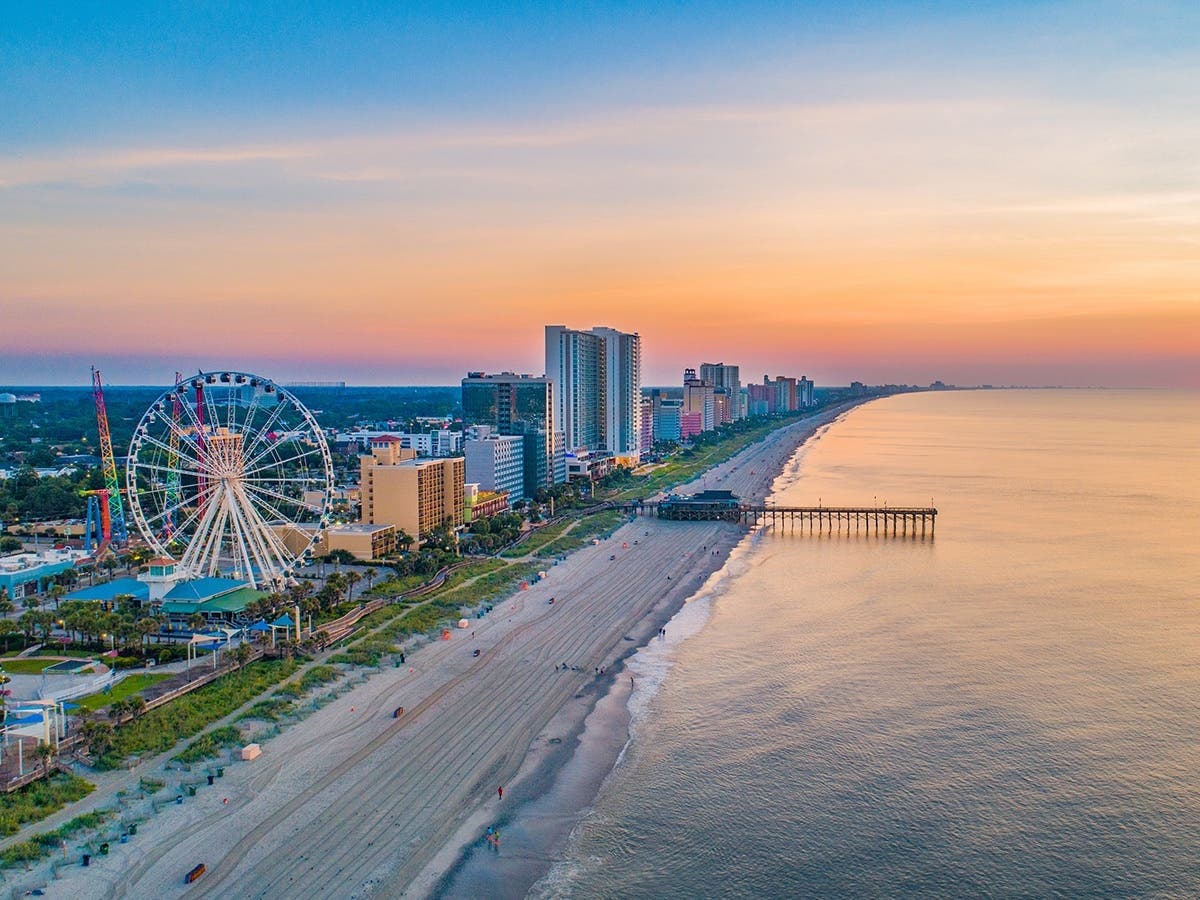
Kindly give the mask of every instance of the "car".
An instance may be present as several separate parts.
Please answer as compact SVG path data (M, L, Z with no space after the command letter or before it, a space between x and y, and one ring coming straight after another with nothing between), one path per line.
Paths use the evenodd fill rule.
M477 648L473 650L472 656L475 657L479 657L480 655L480 650Z
M615 553L614 555L610 555L610 561L612 561L616 559Z

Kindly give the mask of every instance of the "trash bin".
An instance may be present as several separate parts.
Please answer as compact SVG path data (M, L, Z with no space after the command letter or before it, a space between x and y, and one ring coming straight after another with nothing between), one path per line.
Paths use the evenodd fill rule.
M86 853L82 855L82 867L89 867L90 863L91 855Z
M195 796L196 792L196 785L188 785L187 790L188 796Z
M175 801L178 804L182 804L184 800L184 798L182 794L176 796Z
M218 778L223 777L225 771L224 767L218 767L216 771L216 775Z
M214 775L210 774L208 775L207 776L207 782L210 786L214 784Z
M126 833L119 836L119 841L122 845L128 843L129 837L130 836Z
M107 855L109 851L109 842L102 842L99 847L99 851L101 855Z
M137 833L138 825L135 823L129 825L129 835L136 835Z

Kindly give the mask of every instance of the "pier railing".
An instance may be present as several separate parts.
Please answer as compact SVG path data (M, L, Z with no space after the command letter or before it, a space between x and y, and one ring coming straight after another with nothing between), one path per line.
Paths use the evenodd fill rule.
M735 521L750 525L764 524L812 534L852 533L886 536L934 537L938 509L931 507L810 507L740 504L736 505L690 504L671 501L664 503L647 501L628 504L622 508L634 513L680 521Z

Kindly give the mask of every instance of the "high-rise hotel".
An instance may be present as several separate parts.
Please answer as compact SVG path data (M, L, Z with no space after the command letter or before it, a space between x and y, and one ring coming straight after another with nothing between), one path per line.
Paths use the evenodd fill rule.
M573 330L561 325L548 325L545 330L546 346L546 376L558 385L554 406L554 430L563 432L568 452L583 451L608 452L622 462L636 464L641 454L641 367L639 335L605 327L596 327L586 331Z

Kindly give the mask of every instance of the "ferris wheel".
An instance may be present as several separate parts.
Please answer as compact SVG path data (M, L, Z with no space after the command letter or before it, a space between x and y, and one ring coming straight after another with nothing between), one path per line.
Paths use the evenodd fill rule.
M287 582L294 568L304 560L330 520L333 479L332 459L322 431L312 414L289 391L258 375L218 370L183 379L152 403L133 432L126 472L127 494L134 524L158 554L178 558L178 571L194 577L229 575L258 588L278 588Z

